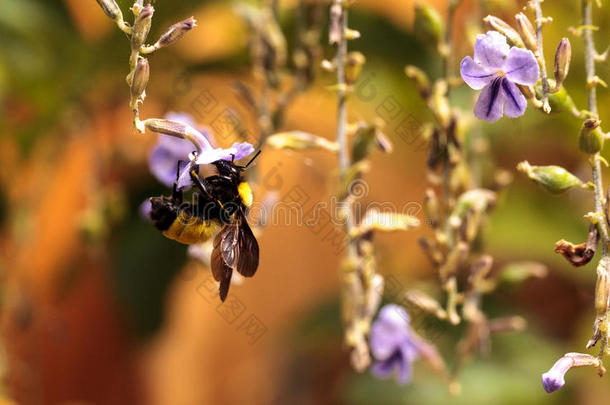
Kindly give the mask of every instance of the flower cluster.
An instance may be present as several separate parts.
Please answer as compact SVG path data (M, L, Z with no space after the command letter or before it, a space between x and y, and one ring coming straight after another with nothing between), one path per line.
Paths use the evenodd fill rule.
M587 242L575 244L562 239L556 243L555 252L561 254L573 266L584 266L597 255L597 247L601 245L601 257L596 267L597 277L595 292L595 319L593 325L593 334L586 346L588 350L599 343L599 353L597 357L581 353L569 353L560 358L547 373L542 374L542 385L547 393L555 392L565 384L564 374L573 367L590 366L597 368L600 376L606 372L602 360L610 348L609 342L608 319L610 311L610 234L601 164L606 162L600 155L606 137L600 127L596 96L596 85L605 83L595 73L595 62L607 59L607 53L599 54L595 48L592 32L594 28L592 2L588 0L581 0L582 18L577 34L584 38L584 49L587 96L587 108L582 110L577 108L563 85L569 71L571 56L571 45L567 37L560 40L555 53L553 80L547 77L543 46L542 25L552 20L542 14L541 0L531 0L525 9L530 9L535 15L535 28L524 12L515 15L516 29L497 17L490 15L483 20L494 30L477 36L473 58L467 57L461 61L461 76L470 87L481 91L474 110L477 118L491 122L498 120L504 114L509 117L517 117L524 113L528 100L546 113L566 111L582 122L578 137L578 149L587 156L592 168L592 181L586 183L562 167L554 165L542 166L530 165L526 160L516 167L548 192L555 194L563 193L573 188L580 188L593 191L594 210L584 216L590 220Z

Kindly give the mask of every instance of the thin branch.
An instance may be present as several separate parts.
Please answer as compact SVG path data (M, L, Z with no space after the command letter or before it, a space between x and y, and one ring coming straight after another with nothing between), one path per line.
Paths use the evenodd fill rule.
M540 73L542 85L542 99L543 109L546 113L550 113L550 106L548 100L548 95L550 91L550 87L547 76L546 63L544 58L543 45L542 26L545 21L540 4L543 0L535 0L533 3L535 14L535 18L537 42L537 57L540 67Z

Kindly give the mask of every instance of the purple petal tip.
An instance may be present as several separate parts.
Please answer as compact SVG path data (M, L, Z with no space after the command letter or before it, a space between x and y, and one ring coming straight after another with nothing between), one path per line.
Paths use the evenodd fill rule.
M548 394L552 393L556 391L561 388L565 384L565 380L562 378L558 378L554 375L549 372L542 374L542 383L543 387Z

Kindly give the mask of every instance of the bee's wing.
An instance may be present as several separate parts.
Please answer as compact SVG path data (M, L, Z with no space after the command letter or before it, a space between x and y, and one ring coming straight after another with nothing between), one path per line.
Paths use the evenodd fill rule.
M211 257L211 267L213 276L215 280L220 282L219 294L222 302L226 299L229 289L233 270L232 266L228 265L225 260L223 246L227 244L226 240L232 240L234 239L233 235L235 232L232 225L228 225L223 227L214 239L213 249Z
M211 262L212 272L215 280L220 282L220 297L223 302L228 294L233 269L235 269L242 275L246 277L252 277L255 273L257 269L259 261L259 247L256 239L243 214L238 213L234 221L224 226L216 236L214 240Z
M247 220L243 214L239 214L236 220L237 224L237 233L236 254L237 258L236 269L242 275L246 277L252 277L256 272L259 262L259 247L256 239L251 229L248 224Z
M225 271L221 280L220 279L219 294L220 298L222 302L224 302L228 294L229 289L231 282L232 274L233 270L229 267L225 267Z

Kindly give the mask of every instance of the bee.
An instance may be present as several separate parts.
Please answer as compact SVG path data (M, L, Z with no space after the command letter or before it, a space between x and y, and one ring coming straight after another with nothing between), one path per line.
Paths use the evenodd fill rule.
M259 246L246 218L247 213L254 200L250 186L243 178L242 173L259 155L260 151L244 166L236 165L234 161L220 160L210 163L216 168L216 173L202 178L194 168L190 169L189 174L194 185L201 192L195 194L194 203L183 202L183 192L178 190L176 179L171 197L162 196L150 198L151 206L150 218L157 229L166 237L184 244L192 244L204 242L214 236L213 249L211 256L211 268L214 279L220 283L219 290L220 299L224 302L228 294L233 270L237 270L243 277L252 277L256 272L259 262ZM180 163L178 163L177 178L179 173Z

